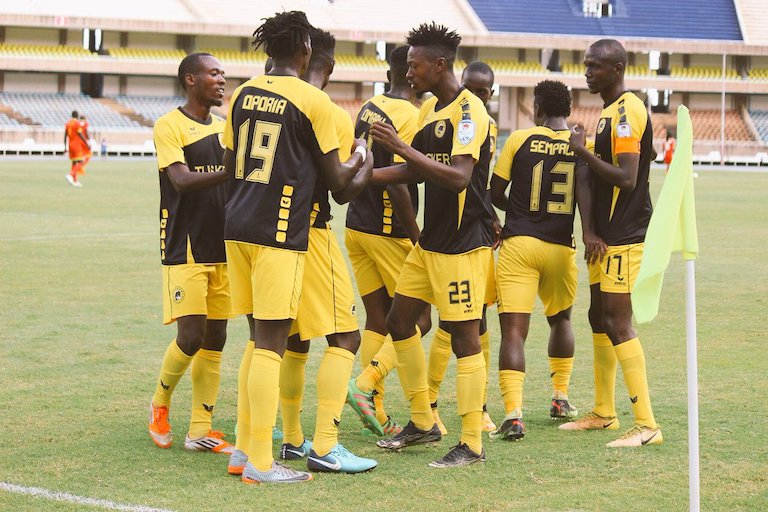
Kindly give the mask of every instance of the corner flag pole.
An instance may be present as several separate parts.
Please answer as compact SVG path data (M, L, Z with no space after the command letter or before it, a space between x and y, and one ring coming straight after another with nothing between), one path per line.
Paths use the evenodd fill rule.
M686 334L689 458L689 484L690 512L700 512L699 451L699 432L695 282L695 269L694 262L699 252L696 222L692 159L693 130L688 108L680 104L677 114L678 144L649 224L645 239L645 248L639 272L632 291L632 308L637 324L652 321L657 315L664 274L673 252L681 252L686 265Z
M686 269L686 343L687 365L688 415L689 474L689 511L694 512L700 512L700 483L699 452L699 428L697 358L697 330L695 284L695 259L689 259L685 261Z

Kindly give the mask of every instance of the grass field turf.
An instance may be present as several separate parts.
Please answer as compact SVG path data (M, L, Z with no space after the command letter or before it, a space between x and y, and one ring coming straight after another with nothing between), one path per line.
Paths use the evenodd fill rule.
M676 255L667 274L659 318L638 330L645 349L654 410L665 436L664 446L618 452L604 447L618 432L560 433L547 414L550 388L546 354L547 327L540 308L535 311L528 342L525 404L526 438L520 443L486 442L488 462L461 469L433 470L426 463L444 454L457 439L460 423L455 414L455 362L451 363L441 396L441 414L450 432L438 448L419 447L397 454L378 450L350 409L345 409L340 439L358 455L377 458L381 466L369 473L355 476L318 474L312 483L294 486L246 486L226 474L226 456L184 452L182 446L189 419L190 381L185 376L175 393L171 416L177 444L170 450L155 449L146 432L146 412L163 352L176 330L161 325L157 176L153 160L93 161L79 190L65 183L66 160L4 160L0 166L0 399L0 481L118 502L184 511L293 510L419 510L554 510L687 510L688 498L683 265ZM764 400L768 393L765 317L768 309L765 291L768 263L765 253L768 236L767 173L701 171L696 186L701 258L697 261L702 510L768 510L768 440ZM585 266L581 262L579 291L573 317L578 347L570 397L584 413L592 401L591 341L586 315L588 300ZM231 434L235 422L236 372L247 335L244 319L233 319L230 325L214 427ZM89 507L0 492L0 510L96 510ZM314 421L314 376L325 341L315 339L308 369L304 411L305 434L311 437ZM490 310L493 367L489 384L489 411L498 423L504 415L495 372L499 334L495 308ZM407 408L395 376L389 379L388 411L405 422ZM631 426L630 405L619 373L616 396L623 431ZM343 236L343 208L335 208L333 225L337 236ZM652 174L654 197L664 179L661 171Z

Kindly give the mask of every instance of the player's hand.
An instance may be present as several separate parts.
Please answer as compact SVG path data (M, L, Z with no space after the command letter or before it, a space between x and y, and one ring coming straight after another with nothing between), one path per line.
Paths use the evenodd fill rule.
M605 254L607 250L607 245L601 237L589 232L585 232L583 235L583 240L585 248L585 261L589 264L598 263L602 263Z
M397 153L404 143L402 141L398 136L397 132L393 126L389 124L378 122L374 122L369 129L369 134L374 142L381 143L389 152Z
M570 128L570 139L569 139L571 150L575 151L579 149L584 149L586 142L586 133L584 127L581 123L577 123Z
M496 250L501 244L501 240L502 226L497 216L494 215L492 226L492 230L494 238L493 244L492 246L492 250Z

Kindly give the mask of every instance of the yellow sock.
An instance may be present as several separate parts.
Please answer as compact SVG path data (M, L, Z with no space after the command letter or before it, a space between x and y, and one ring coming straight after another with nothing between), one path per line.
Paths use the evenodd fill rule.
M246 345L241 361L238 373L237 398L237 425L236 448L248 454L250 450L250 430L251 426L250 415L250 404L248 390L248 381L254 346L254 341L249 340Z
M456 397L458 413L461 418L462 428L460 441L466 444L476 453L482 453L482 423L483 391L486 385L486 376L485 361L482 353L457 359L457 370Z
M338 442L338 427L347 394L347 384L350 378L354 361L354 353L338 347L328 347L321 361L317 377L317 413L316 426L313 441L313 449L318 456L327 455Z
M439 327L431 342L428 362L427 377L430 403L437 402L440 387L443 380L450 360L453 354L451 346L451 338L449 333Z
M629 393L636 424L653 428L657 428L650 401L644 353L638 338L634 338L615 346L616 355L621 367L627 389Z
M490 334L487 329L486 332L482 334L481 333L479 337L482 353L485 361L486 367L486 385L484 389L483 396L483 405L485 406L487 399L487 383L489 379L490 371L491 367L490 360Z
M386 336L371 330L364 330L362 334L362 338L359 352L360 356L360 363L362 368L367 369L368 366L378 353L385 341ZM377 392L374 396L374 403L376 410L376 418L382 424L386 422L388 416L384 408L384 403L385 389L384 378L372 388ZM368 375L363 379L368 379L373 376ZM370 385L370 380L363 385ZM391 339L388 343L391 345Z
M273 461L272 450L272 433L275 423L279 399L279 382L281 358L278 354L269 350L254 348L248 380L248 394L250 405L251 435L249 457L249 461L260 471L266 471L270 469Z
M432 429L434 422L430 405L426 371L426 356L421 343L421 334L417 327L416 334L404 340L393 342L397 355L397 367L404 393L410 404L411 419L417 428L424 430Z
M524 386L525 372L513 370L499 370L499 384L505 408L505 416L515 415L515 417L522 417L523 387Z
M604 417L616 417L615 402L615 385L617 365L617 361L616 352L607 334L603 333L593 333L594 360L593 364L594 370L595 405L592 412Z
M297 446L301 446L304 441L304 436L301 425L301 414L305 381L305 368L309 353L302 353L286 350L281 363L280 376L280 409L282 417L283 442Z
M377 353L356 380L356 384L361 391L370 392L375 389L377 385L383 381L393 368L397 367L397 354L390 337L388 335Z
M152 402L157 406L170 406L172 394L177 384L188 368L193 358L182 351L174 339L166 349Z
M572 373L574 361L574 357L565 358L549 357L549 363L554 397L563 400L567 399L570 378Z
M189 433L190 438L195 439L205 436L212 428L212 417L220 386L221 375L220 373L222 352L204 349L200 349L194 357L191 367L192 395L192 406Z

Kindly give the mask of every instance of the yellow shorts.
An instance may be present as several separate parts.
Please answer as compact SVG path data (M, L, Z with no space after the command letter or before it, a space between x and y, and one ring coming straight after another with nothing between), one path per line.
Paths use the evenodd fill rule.
M549 317L569 308L574 304L577 282L576 249L544 241L528 236L514 236L503 240L499 253L496 271L499 313L532 313L536 297L539 296L545 308L545 315Z
M436 306L441 320L448 321L463 321L480 319L482 315L489 262L489 253L493 253L490 247L482 247L466 253L458 254L445 254L426 251L417 244L408 255L397 283L396 293L428 302Z
M292 326L290 335L299 334L302 341L333 334L357 331L359 327L355 315L355 298L349 273L335 236L330 228L309 228L308 249L306 254L304 278L297 317Z
M230 287L232 298L232 315L252 314L255 319L264 320L280 320L296 318L300 297L304 268L305 252L296 251L227 240L225 242L230 278Z
M404 263L413 246L409 238L396 238L370 234L346 228L345 235L345 243L349 259L352 266L360 295L365 296L385 286L390 298L394 296L397 281Z
M167 326L178 318L191 315L205 315L212 320L221 320L231 318L231 308L229 283L227 263L207 265L199 264L163 265L163 321Z
M631 293L635 281L639 272L644 247L643 243L616 246L609 246L604 256L603 261L588 265L590 285L599 284L601 292L614 293Z
M493 252L492 250L489 255L489 261L486 279L486 285L484 303L487 307L497 303L496 269L496 263Z

